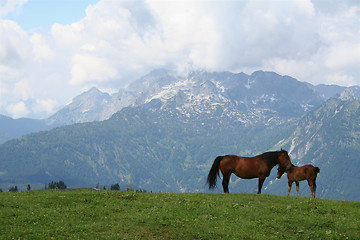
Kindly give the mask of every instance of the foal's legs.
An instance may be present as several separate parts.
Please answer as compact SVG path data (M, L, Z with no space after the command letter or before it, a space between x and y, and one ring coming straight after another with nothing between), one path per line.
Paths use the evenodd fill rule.
M292 181L288 181L288 191L287 196L290 196L290 193L293 181L292 183Z
M231 173L229 174L223 175L223 180L222 182L224 193L229 193L229 191L228 187L230 179Z
M308 184L310 188L311 192L311 197L314 198L315 198L316 186L316 184L315 180L308 180Z
M300 195L299 182L297 181L295 181L296 185L296 189L298 194L298 197L300 197Z

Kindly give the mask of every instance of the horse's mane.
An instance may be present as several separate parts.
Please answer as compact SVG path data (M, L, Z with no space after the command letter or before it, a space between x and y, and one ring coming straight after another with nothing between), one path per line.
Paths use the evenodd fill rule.
M261 157L269 164L275 164L275 161L276 163L278 159L278 155L283 152L287 153L287 151L282 149L280 150L282 151L272 151L266 152L262 154L259 155L259 157Z

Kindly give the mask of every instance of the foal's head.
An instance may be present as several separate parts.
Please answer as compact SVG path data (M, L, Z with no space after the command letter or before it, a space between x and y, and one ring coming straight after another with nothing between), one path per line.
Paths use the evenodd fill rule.
M278 168L277 177L279 180L281 177L285 172L285 168L280 165Z
M285 172L286 171L289 170L292 166L292 164L289 156L287 151L286 151L282 149L281 150L279 153L278 158L279 166L283 167Z

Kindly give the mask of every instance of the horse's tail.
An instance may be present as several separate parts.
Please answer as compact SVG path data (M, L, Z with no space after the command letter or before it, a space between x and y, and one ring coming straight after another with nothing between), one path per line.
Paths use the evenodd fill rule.
M318 167L314 167L314 169L315 173L319 173L320 172L320 168Z
M214 161L212 166L210 170L207 178L207 182L209 185L209 189L213 189L216 186L217 176L219 176L220 164L220 163L224 156L218 156Z

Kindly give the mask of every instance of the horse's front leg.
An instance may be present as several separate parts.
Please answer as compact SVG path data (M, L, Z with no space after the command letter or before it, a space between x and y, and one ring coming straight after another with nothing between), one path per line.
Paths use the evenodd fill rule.
M265 179L267 177L259 177L258 188L258 194L261 194L261 190Z
M296 188L298 195L299 198L300 196L299 182L298 181L294 182L296 183Z
M287 196L290 196L290 193L292 185L292 181L288 181L288 191Z

